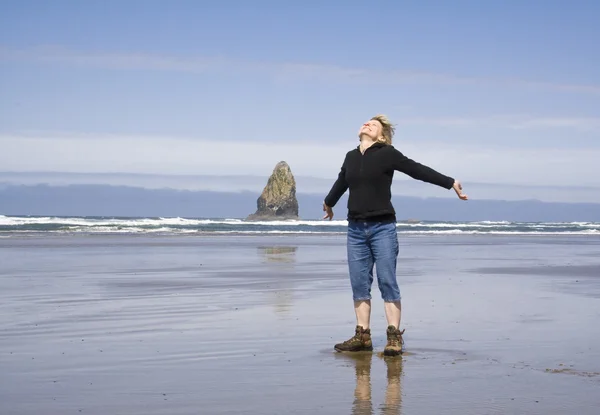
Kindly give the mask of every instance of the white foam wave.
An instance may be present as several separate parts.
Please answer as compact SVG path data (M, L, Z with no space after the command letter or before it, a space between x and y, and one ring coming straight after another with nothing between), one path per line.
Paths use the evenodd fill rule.
M0 216L0 226L46 225L83 226L156 226L167 225L184 226L213 225L264 226L346 226L348 222L344 220L328 221L292 220L270 221L246 221L239 219L188 219L179 217L173 218L105 219L68 217L12 217Z
M555 232L501 231L475 231L447 230L443 231L439 230L431 230L427 231L403 231L401 235L504 235L525 236L529 235L538 236L579 235L600 235L600 231L594 230ZM275 230L263 231L241 230L232 230L228 231L201 231L198 233L207 234L313 234L317 235L322 234L344 234L347 232L339 231L324 232L314 231L295 231Z
M150 227L173 226L225 225L246 226L274 226L278 227L299 226L348 226L347 220L297 220L247 221L240 219L191 219L178 217L170 218L129 218L125 219L109 218L53 217L25 217L0 215L0 226L49 225L77 226L84 227L107 226L139 226ZM519 226L535 228L569 227L600 228L600 222L537 222L533 223L523 222L493 221L476 221L474 222L416 222L412 223L400 222L396 224L398 228L477 228L514 227Z
M441 222L439 223L398 223L397 226L399 228L418 228L422 227L429 228L493 228L515 226L508 223L504 224L496 223L487 223L485 224L480 222L464 223L459 223Z
M316 235L339 234L345 234L345 231L334 231L288 230L281 229L259 230L236 229L230 230L212 230L190 229L174 228L164 227L151 229L135 227L88 227L84 228L63 229L50 231L43 231L43 233L52 233L67 234L71 233L108 234L165 234L169 235L186 234L250 234L254 235L267 234L311 234ZM575 231L531 231L509 230L504 231L494 230L474 230L449 229L445 230L408 230L399 232L400 237L403 235L488 235L539 236L578 235L583 236L588 235L600 235L600 230L596 229L590 229ZM22 230L14 232L21 234L31 233L31 231Z
M347 220L337 220L333 221L317 220L246 221L241 219L191 219L178 217L168 218L93 218L71 217L38 217L8 216L0 215L0 226L8 226L12 228L11 232L49 232L47 225L56 225L55 232L71 233L147 233L188 234L201 233L274 234L299 233L303 234L318 233L342 233L346 230L338 229L348 225ZM424 235L463 234L526 235L597 235L600 231L600 222L536 222L478 221L474 222L398 222L397 227L402 234ZM316 227L321 228L314 231L308 229Z
M210 224L211 220L193 220L181 218L164 218L116 219L98 219L94 218L60 217L0 217L0 226L46 225L83 226L149 226L172 225L191 225Z
M449 234L458 235L462 234L467 235L544 235L548 236L553 235L600 235L600 231L596 229L592 229L577 231L522 231L516 230L510 231L486 231L472 230L466 231L458 229L449 230L413 231L402 232L402 234Z

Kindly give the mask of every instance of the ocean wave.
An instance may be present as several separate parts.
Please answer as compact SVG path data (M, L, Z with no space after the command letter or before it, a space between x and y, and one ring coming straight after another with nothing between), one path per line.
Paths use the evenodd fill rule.
M430 230L426 231L406 231L401 233L401 235L458 235L462 234L467 235L516 235L514 236L523 235L536 235L540 236L545 235L588 235L592 234L596 235L600 235L600 231L596 230L571 231L559 232L539 232L517 231L480 231L474 230L470 231L456 230L448 230L444 231L438 230ZM328 232L308 231L293 231L279 230L259 231L237 230L231 230L229 231L219 231L207 232L205 233L217 234L325 234L345 234L345 231L332 231ZM198 233L204 233L201 231Z
M213 224L247 226L261 225L262 226L347 226L347 220L325 221L295 220L253 221L247 221L240 219L188 219L179 217L173 218L129 218L125 219L113 218L102 219L98 218L60 217L12 217L0 216L0 226L46 225L50 224L76 226L155 226L168 225L189 226L206 225Z
M306 230L264 229L260 230L232 229L227 230L221 229L210 230L204 229L191 229L171 228L165 227L152 229L133 227L122 228L104 227L92 227L90 228L83 228L61 229L39 231L31 230L22 230L12 231L16 234L41 233L58 234L159 234L168 235L195 234L199 235L204 234L251 234L255 235L264 234L346 234L346 230ZM476 230L448 229L446 230L407 230L399 232L399 235L511 235L536 235L540 236L544 235L548 236L569 235L600 235L600 230L596 229L591 229L575 231L542 231L520 230L507 230L503 231L493 230ZM11 235L0 235L0 238L7 238Z
M54 224L77 226L157 226L166 225L189 226L216 224L246 226L347 226L348 220L285 220L251 221L236 218L228 219L197 219L177 217L169 218L162 217L152 218L108 218L86 217L55 217L49 216L43 217L9 216L0 215L0 226L10 226ZM498 227L515 226L562 227L566 226L589 227L600 227L600 223L596 222L520 222L496 221L448 222L416 221L399 221L396 226L401 227Z
M329 221L320 219L304 220L248 221L236 218L224 218L220 219L202 218L162 217L146 218L98 217L48 217L10 216L0 215L0 232L4 235L12 233L34 232L69 233L141 234L145 233L158 234L204 234L209 233L266 234L280 233L316 234L345 233L348 224L346 220ZM600 231L600 222L521 222L499 221L449 222L419 221L398 221L397 226L398 232L402 234L427 235L462 234L519 235L597 235Z

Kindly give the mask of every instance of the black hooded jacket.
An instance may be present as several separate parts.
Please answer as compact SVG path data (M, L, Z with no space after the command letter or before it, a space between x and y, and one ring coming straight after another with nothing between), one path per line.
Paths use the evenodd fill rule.
M392 221L396 221L395 211L391 201L391 188L394 171L400 171L415 179L437 185L446 189L451 189L454 183L454 179L412 160L405 156L391 145L380 143L375 143L362 154L359 147L350 151L346 155L337 179L324 201L327 206L334 207L344 193L349 189L348 210L347 220Z

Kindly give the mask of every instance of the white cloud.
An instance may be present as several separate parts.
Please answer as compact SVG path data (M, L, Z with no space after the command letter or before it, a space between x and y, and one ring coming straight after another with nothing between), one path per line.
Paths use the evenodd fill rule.
M448 127L489 127L506 128L520 130L549 129L564 128L584 132L600 131L600 117L545 117L522 115L494 115L496 116L478 117L420 117L402 118L398 120L397 125L430 125Z
M4 171L48 171L100 173L108 172L169 174L246 175L267 176L279 160L288 161L295 175L332 178L337 174L345 153L354 146L354 142L334 143L289 143L283 142L259 143L227 141L225 145L220 141L167 137L87 135L83 137L73 136L25 135L0 135L0 165ZM527 185L578 186L600 186L597 163L600 158L600 149L556 149L550 148L528 149L474 145L464 145L441 142L428 142L426 146L404 143L397 145L406 155L441 172L461 179L464 183L473 182L505 183Z
M0 48L0 60L7 61L24 61L46 63L57 63L78 66L103 67L102 68L128 70L134 69L185 72L202 72L208 69L224 64L223 60L214 58L190 57L183 58L135 53L130 54L77 52L58 46L45 47L23 50L14 50L6 48Z
M527 79L515 79L480 77L406 70L377 70L366 68L343 67L326 63L306 63L240 61L222 57L185 56L170 56L139 53L85 52L73 50L59 46L48 46L17 50L0 46L0 61L18 61L62 64L66 65L98 67L123 70L147 70L202 73L207 71L230 72L256 72L270 75L279 80L317 79L338 82L393 84L419 83L451 85L492 85L500 87L511 87L528 88L558 92L600 95L600 85L554 82L543 82Z
M600 118L588 117L536 117L538 118L523 119L519 121L515 121L511 127L518 129L541 128L570 128L576 130L588 132L591 131L600 131Z

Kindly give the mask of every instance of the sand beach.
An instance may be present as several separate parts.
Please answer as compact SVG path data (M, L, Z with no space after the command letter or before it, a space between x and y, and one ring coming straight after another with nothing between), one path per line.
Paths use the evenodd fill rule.
M8 415L43 414L308 414L596 414L600 403L600 236L400 235L398 276L403 298L403 322L407 351L401 358L384 358L385 321L377 284L373 284L373 329L375 352L356 355L334 353L333 344L353 334L354 318L345 261L344 235L23 235L0 238L0 413Z

